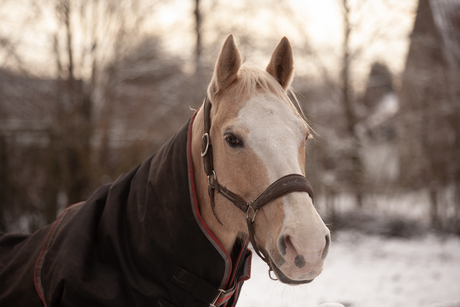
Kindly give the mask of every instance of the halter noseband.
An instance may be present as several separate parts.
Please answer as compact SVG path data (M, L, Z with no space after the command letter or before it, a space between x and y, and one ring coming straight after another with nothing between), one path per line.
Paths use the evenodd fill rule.
M250 240L253 247L258 256L268 264L271 270L269 258L264 250L260 251L255 241L254 235L255 229L254 221L258 210L271 201L289 193L296 192L307 192L313 200L313 191L309 182L303 175L297 174L292 174L284 176L273 183L254 201L247 202L242 198L221 185L218 181L213 165L213 158L212 147L210 137L211 120L210 113L212 105L207 96L204 103L204 133L202 137L202 148L201 157L203 158L204 170L208 178L208 191L212 209L217 220L222 224L215 213L215 207L214 196L216 191L232 202L235 206L245 213L247 222Z

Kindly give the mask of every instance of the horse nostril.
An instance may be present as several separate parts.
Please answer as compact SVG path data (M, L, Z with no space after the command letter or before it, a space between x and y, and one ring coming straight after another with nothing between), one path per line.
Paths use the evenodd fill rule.
M323 260L325 259L328 253L329 248L330 244L330 236L329 234L325 236L326 240L326 243L322 253L321 258Z
M285 257L289 255L294 258L298 253L292 241L291 240L291 236L289 235L285 235L281 236L278 243L279 245L279 249L282 256Z
M300 254L296 256L294 260L295 265L299 268L305 267L306 263L305 259L303 255Z
M287 248L285 240L285 236L283 235L284 236L280 236L278 240L279 249L282 256L285 256L286 254L286 250Z

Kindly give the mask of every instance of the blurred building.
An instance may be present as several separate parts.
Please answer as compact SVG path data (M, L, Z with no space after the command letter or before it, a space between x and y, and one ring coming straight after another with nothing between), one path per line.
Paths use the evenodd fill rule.
M60 205L66 206L65 191L69 188L67 179L62 177L63 165L67 165L66 172L74 176L74 190L80 189L82 185L89 181L86 176L80 176L83 170L75 155L76 151L83 149L82 144L83 137L79 135L78 130L87 128L82 123L82 118L75 115L74 103L80 106L84 105L82 82L77 80L72 80L72 89L66 80L56 80L15 73L11 71L1 70L0 76L0 230L7 230L9 225L15 224L15 229L31 230L55 219L57 210ZM72 129L75 135L69 135L66 128Z
M427 186L446 186L453 183L458 187L460 180L460 49L460 0L420 0L412 33L410 37L410 46L402 79L401 100L401 108L399 117L401 164L401 173L406 184L416 188Z
M122 173L129 171L153 153L186 122L193 112L190 108L199 108L206 92L206 84L195 75L185 74L182 69L182 62L177 58L163 53L158 47L158 40L148 39L103 68L98 79L82 81L69 76L53 79L15 73L0 69L0 230L19 231L31 231L55 219L57 213L68 205L87 199L100 184L113 181Z
M389 184L395 183L399 176L399 154L396 137L396 132L395 117L399 109L399 100L393 86L393 77L387 66L381 63L374 63L371 68L364 96L362 99L363 113L362 120L356 125L361 139L361 153L364 165L365 175L365 182L375 190L380 186L384 188Z

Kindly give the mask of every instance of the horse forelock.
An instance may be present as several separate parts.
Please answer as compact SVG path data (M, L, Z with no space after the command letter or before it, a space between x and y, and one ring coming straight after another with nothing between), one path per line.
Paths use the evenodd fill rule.
M237 79L234 84L234 91L235 95L238 100L246 101L255 96L264 92L272 93L276 96L292 110L296 116L300 117L309 131L311 129L304 114L293 88L289 87L286 92L277 81L266 71L260 69L249 62L245 62L241 67L238 73ZM292 94L290 98L288 94Z

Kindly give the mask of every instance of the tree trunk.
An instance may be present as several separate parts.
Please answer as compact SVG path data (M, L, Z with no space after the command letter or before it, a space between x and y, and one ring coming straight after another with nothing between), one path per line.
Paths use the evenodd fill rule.
M202 46L201 33L202 17L200 9L200 0L195 0L195 8L194 12L195 18L195 24L196 40L195 53L195 57L196 73L200 74L201 68L201 60Z
M330 223L328 226L331 232L335 232L337 229L337 224L336 226L337 221L336 206L335 208L336 193L334 187L329 185L326 185L326 191L325 195L326 199L326 212L328 213L329 217L328 222Z
M352 161L351 180L352 189L355 199L355 203L358 208L361 208L363 204L363 165L360 153L360 141L359 137L356 133L355 125L357 124L357 120L352 101L350 98L350 84L349 80L350 58L350 54L349 45L351 28L349 16L350 10L348 0L343 0L343 6L344 12L343 16L344 34L343 46L342 73L342 104L344 109L347 122L347 131L351 138L352 142L350 157Z
M53 131L50 131L49 136L50 140L49 141L47 153L46 178L45 194L44 197L45 207L43 211L47 224L51 223L55 220L57 216L58 204L58 196L61 186L60 184L61 174L59 166L59 153L57 141Z
M430 222L433 229L441 229L441 221L439 211L438 196L437 189L434 182L433 181L430 185L429 197L430 199Z
M0 135L0 232L7 232L7 227L4 214L5 216L6 205L8 201L8 193L9 177L8 160L7 141Z

